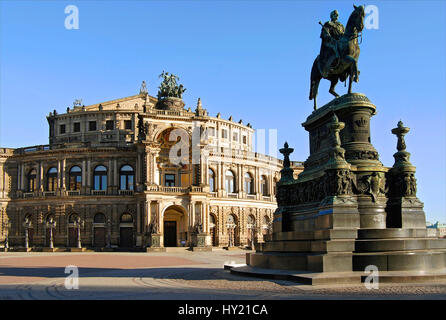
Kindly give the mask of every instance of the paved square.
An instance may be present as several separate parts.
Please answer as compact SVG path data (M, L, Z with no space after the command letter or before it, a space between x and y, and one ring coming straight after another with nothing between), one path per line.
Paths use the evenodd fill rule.
M286 281L258 279L233 275L222 267L226 263L245 263L245 251L233 251L215 250L211 252L197 252L183 251L163 253L27 253L0 253L0 299L189 299L252 299L256 300L273 299L440 299L446 299L446 283L418 284L380 284L379 289L369 290L362 286L321 286L311 287ZM79 289L65 289L65 268L68 264L79 267Z

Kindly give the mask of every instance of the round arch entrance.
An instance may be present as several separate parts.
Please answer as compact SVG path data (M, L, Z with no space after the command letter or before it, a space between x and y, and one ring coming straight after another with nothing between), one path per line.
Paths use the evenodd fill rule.
M164 247L174 247L183 246L187 241L187 214L186 210L182 206L176 205L171 205L166 208L163 213L163 225L162 223L163 230L162 230L164 238Z

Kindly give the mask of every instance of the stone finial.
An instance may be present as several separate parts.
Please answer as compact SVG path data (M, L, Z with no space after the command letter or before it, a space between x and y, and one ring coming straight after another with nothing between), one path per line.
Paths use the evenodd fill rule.
M410 130L410 128L406 127L404 127L403 122L400 120L397 125L397 127L391 130L392 133L397 136L397 150L400 151L404 151L406 150L406 146L404 138L405 134L407 134Z
M233 119L232 115L231 115L228 120L231 121L233 121Z
M404 126L403 122L400 120L397 125L398 126L390 131L397 136L397 152L393 155L395 159L395 163L393 167L395 168L399 168L403 170L408 170L408 168L412 166L410 162L410 153L406 151L406 146L404 137L410 130L410 128Z
M335 113L334 113L331 120L328 125L329 129L332 134L332 146L335 147L339 147L341 146L341 142L339 132L345 127L345 123L341 122L339 122L338 118Z
M219 111L216 116L217 118L221 118L221 114Z
M102 104L99 104L98 108L101 112L103 109L103 108Z
M192 112L190 106L187 110L188 112Z
M197 105L197 109L202 109L202 105L201 98L198 98Z
M148 90L146 84L146 83L143 79L140 89L140 94L148 94Z
M243 124L242 118L241 120L240 118L239 124Z
M69 113L70 112L70 108L68 107L67 106L66 113Z
M290 167L290 161L289 156L294 150L293 148L289 148L289 146L287 142L284 143L284 148L282 148L278 151L284 155L284 162L283 164L285 168Z
M289 143L285 142L284 147L278 151L284 155L283 165L283 169L279 172L281 172L281 177L280 181L282 182L289 181L293 180L293 170L290 166L290 160L289 156L294 150L293 148L289 148L288 144Z

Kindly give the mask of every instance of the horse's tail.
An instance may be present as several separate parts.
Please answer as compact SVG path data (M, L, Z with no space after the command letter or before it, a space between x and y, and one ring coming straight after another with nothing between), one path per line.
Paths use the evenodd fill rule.
M317 93L315 89L315 81L319 76L318 77L319 73L318 63L319 55L314 61L314 62L312 66L310 80L310 87L309 100L310 100L314 99Z

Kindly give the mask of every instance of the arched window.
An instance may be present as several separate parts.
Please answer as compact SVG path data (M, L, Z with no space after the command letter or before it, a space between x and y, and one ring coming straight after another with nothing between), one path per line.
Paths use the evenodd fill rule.
M37 170L33 169L28 173L27 179L28 177L28 192L34 192L36 189L36 171Z
M267 180L266 176L262 175L261 178L260 182L261 190L261 194L264 196L268 196L269 194L268 189Z
M107 188L107 169L105 166L99 165L94 170L94 190L106 190Z
M94 223L105 223L105 215L102 213L97 213L94 217Z
M125 165L121 167L120 172L120 190L134 190L134 169L129 165Z
M78 219L78 215L74 213L75 214L71 214L69 217L68 221L69 223L73 223L77 221Z
M74 166L70 169L69 174L69 190L80 190L82 182L82 171L80 167L78 166Z
M228 170L225 175L226 187L226 192L229 193L235 193L235 179L234 175L232 171Z
M47 173L47 191L56 191L58 186L57 180L58 172L57 168L53 167L49 169Z
M212 214L210 214L209 217L209 223L210 227L215 227L215 222L216 220L214 215Z
M244 191L248 194L253 194L254 192L254 190L253 185L254 187L253 180L251 174L247 172L244 176Z
M121 223L129 223L133 222L133 218L131 214L127 213L125 213L121 215L120 220Z
M213 170L211 169L208 170L209 180L210 192L215 192L215 175Z
M249 215L248 218L248 222L247 222L250 227L254 227L253 226L255 223L255 217L253 215Z
M235 225L236 223L236 217L234 215L230 214L229 216L228 214L227 223L229 225Z

